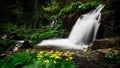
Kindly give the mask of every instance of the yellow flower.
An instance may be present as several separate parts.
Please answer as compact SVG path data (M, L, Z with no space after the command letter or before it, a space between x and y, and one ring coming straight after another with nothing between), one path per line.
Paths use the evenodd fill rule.
M70 59L66 59L64 60L68 60Z
M41 54L45 51L41 51L37 54Z
M44 56L40 55L37 55L38 58L42 58Z
M46 53L45 56L48 56L49 54L50 53Z
M55 51L52 50L48 53L53 53Z
M56 61L54 61L54 64L56 64Z
M61 58L57 55L56 57L55 55L55 59L59 59Z
M53 58L55 56L51 55L50 58Z
M64 54L64 56L68 56L69 55L66 51Z
M49 60L43 60L44 63L49 63Z
M69 57L70 60L74 59L72 58L74 57Z
M57 54L61 51L57 51L55 53Z

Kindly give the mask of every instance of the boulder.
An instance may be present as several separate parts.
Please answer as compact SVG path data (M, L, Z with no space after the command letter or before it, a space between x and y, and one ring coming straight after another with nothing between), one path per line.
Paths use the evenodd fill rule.
M119 50L120 50L120 44L119 40L120 42L120 37L112 37L112 38L98 39L94 41L91 45L90 49L93 50L102 49L113 48Z

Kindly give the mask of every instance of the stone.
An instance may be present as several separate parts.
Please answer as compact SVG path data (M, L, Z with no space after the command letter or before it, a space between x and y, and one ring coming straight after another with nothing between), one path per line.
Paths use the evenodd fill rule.
M113 48L119 50L120 50L120 44L119 40L120 42L120 37L114 37L110 38L98 39L93 42L89 48L89 49L93 50L102 49Z

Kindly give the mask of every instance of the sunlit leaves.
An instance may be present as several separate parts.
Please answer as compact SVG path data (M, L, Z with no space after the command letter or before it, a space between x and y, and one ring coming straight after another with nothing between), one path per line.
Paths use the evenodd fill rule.
M51 2L46 4L49 5L47 7L43 6L43 10L49 12L54 12L54 11L59 9L60 8L59 3L55 0L51 0Z

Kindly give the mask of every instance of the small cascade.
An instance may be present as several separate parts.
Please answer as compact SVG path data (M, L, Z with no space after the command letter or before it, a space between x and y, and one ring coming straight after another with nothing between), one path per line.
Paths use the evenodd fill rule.
M88 47L91 42L95 40L96 36L100 23L101 13L100 13L101 11L104 7L104 5L99 5L96 9L90 12L79 17L72 29L70 34L68 38L64 39L56 39L44 40L40 43L36 45L41 46L50 46L57 47L63 49L78 49L82 50Z
M52 28L56 26L57 24L57 20L53 21L52 21L49 26L49 28Z
M75 44L82 44L83 43L88 45L89 44L95 39L99 25L100 25L99 20L100 22L101 13L100 12L104 6L105 5L99 5L101 6L97 6L99 7L94 10L86 14L85 14L78 18L78 20L77 20L75 25L74 25L72 30L68 38L69 40Z

